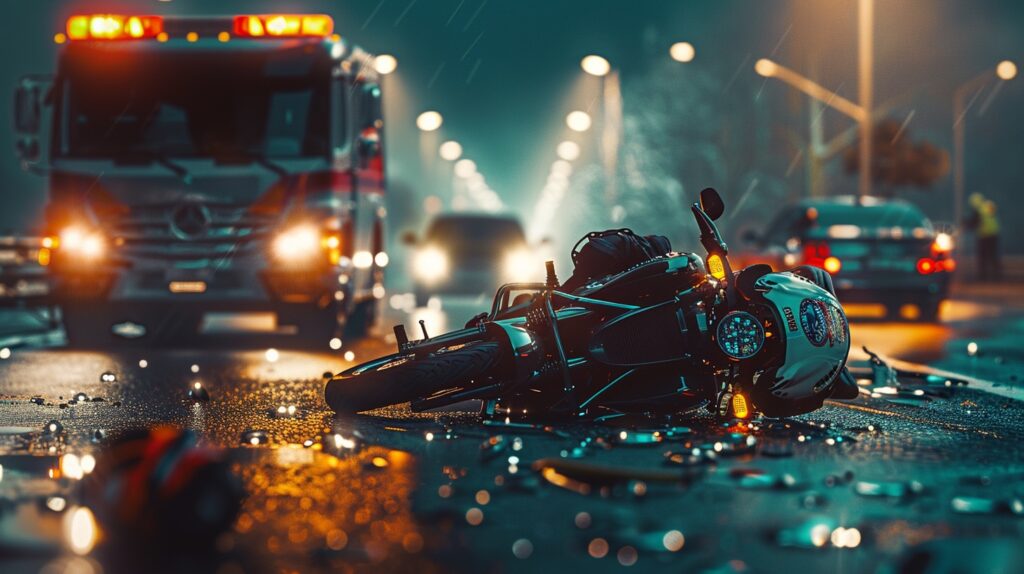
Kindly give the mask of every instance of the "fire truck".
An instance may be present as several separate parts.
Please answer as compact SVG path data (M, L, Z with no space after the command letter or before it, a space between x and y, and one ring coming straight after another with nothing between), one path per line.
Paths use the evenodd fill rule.
M23 77L14 92L16 151L24 168L48 177L43 244L38 256L51 281L53 303L59 307L69 343L73 346L133 341L143 345L196 341L196 335L217 335L234 330L282 335L337 348L342 335L359 336L369 327L383 293L385 193L381 91L373 57L334 34L332 18L316 14L259 14L201 18L116 14L73 15L54 39L59 48L55 74Z

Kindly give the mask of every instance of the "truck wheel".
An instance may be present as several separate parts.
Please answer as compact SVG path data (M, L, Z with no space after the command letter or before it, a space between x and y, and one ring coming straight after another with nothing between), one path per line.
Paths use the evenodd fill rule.
M157 345L176 347L194 346L201 318L199 314L172 307L144 310L101 302L65 304L60 308L68 346L78 348L102 348L151 347ZM144 329L136 336L118 335L113 332L113 326L122 323L127 325L136 324Z
M335 412L359 412L410 401L447 388L458 386L486 373L497 363L500 357L500 346L498 342L476 341L443 348L418 359L412 354L393 354L353 368L334 376L325 386L325 400Z
M61 309L61 316L68 347L77 348L87 348L110 347L114 345L115 339L111 331L111 324L109 320L109 316L102 307L93 307L92 310L64 305Z

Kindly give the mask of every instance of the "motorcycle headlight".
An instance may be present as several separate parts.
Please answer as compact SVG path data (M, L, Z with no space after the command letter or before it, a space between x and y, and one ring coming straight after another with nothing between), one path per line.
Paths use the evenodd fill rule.
M735 359L746 359L752 357L763 347L765 340L765 331L759 320L750 313L743 311L732 311L722 318L716 330L716 336L719 347L728 356Z
M425 282L429 283L437 281L447 276L449 269L449 263L447 255L439 248L430 246L418 251L415 255L413 261L413 271L416 277Z
M282 232L273 240L272 248L275 256L282 261L308 260L319 252L321 240L320 235L317 229L310 225L300 225Z

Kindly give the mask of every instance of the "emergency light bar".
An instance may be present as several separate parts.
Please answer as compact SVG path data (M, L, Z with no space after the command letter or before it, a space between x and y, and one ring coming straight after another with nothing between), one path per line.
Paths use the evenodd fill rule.
M115 40L153 38L157 37L163 30L163 18L159 16L134 16L111 14L95 14L91 15L76 15L69 18L67 22L67 37L72 40Z
M234 29L235 35L243 37L273 37L328 36L333 32L333 20L330 16L322 14L261 14L259 15L244 15L236 16L234 20Z

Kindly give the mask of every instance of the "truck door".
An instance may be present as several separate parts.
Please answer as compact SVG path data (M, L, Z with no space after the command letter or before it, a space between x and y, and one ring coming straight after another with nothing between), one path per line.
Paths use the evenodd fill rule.
M383 126L380 88L376 83L362 82L355 85L353 106L355 110L354 159L355 171L356 209L353 258L355 283L354 294L359 300L372 296L372 289L380 280L380 271L375 263L375 256L384 250L383 240L384 198L385 187L383 149Z

